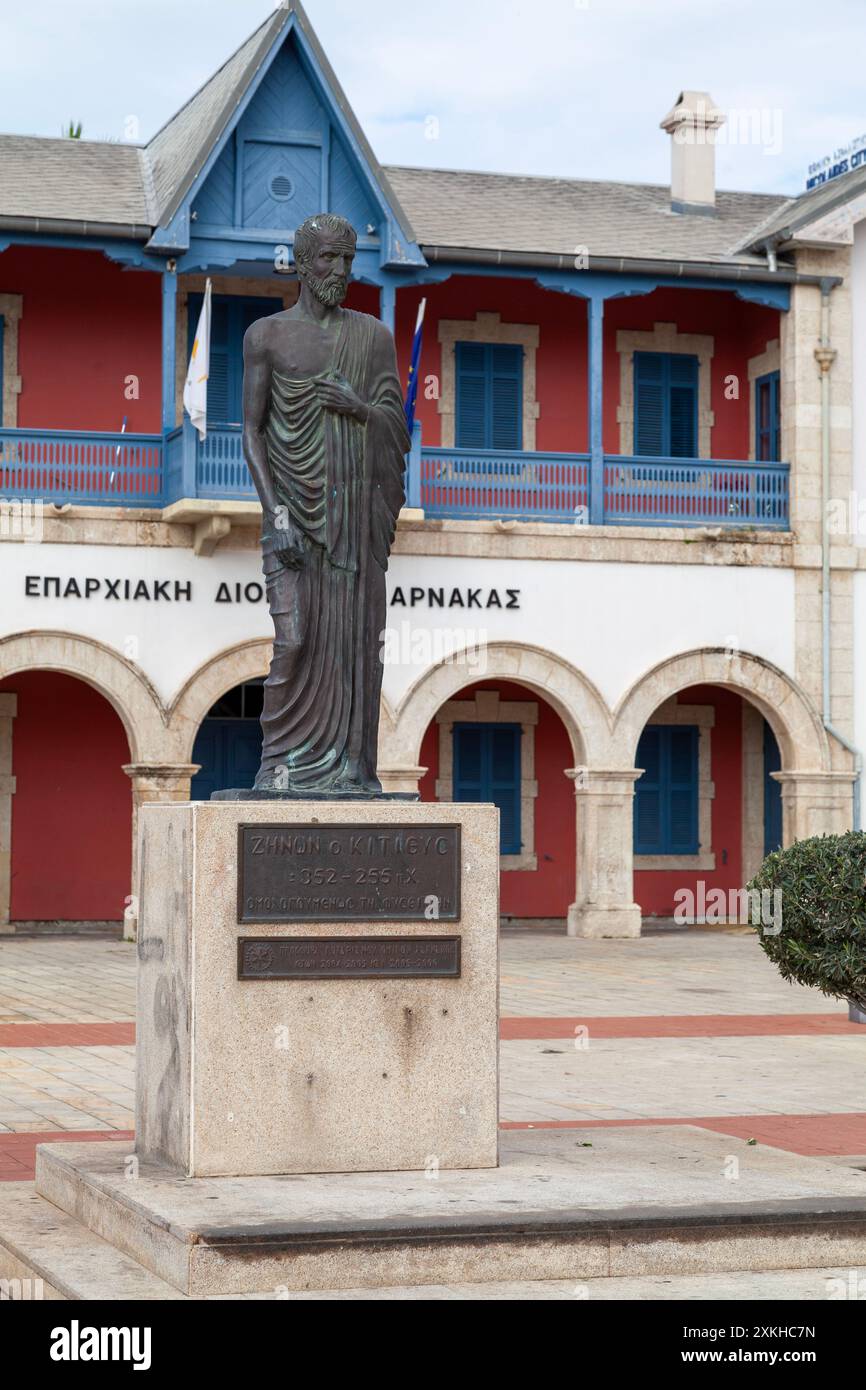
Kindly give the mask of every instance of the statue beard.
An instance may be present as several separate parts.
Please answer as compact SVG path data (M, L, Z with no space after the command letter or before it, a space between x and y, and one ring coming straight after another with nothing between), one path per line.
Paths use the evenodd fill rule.
M321 278L305 272L301 277L317 300L327 307L334 307L342 303L346 296L348 283L345 277L338 275L331 275Z

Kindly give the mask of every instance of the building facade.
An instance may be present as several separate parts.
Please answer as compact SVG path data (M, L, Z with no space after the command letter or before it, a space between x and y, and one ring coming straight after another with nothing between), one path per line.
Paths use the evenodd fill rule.
M827 214L823 189L796 199L715 191L711 131L724 119L704 94L683 92L662 124L672 148L670 188L380 166L298 4L278 9L145 147L0 135L0 564L0 930L64 921L135 921L135 812L144 801L208 797L216 787L247 784L259 763L261 690L272 636L258 554L259 506L240 450L241 339L252 320L293 304L292 230L320 209L342 212L360 232L349 306L380 316L393 328L404 381L420 302L426 303L415 434L390 570L380 747L382 784L430 799L495 800L501 811L501 911L508 920L567 923L572 935L637 935L643 916L670 917L685 891L699 920L707 901L729 902L772 847L851 826L858 817L865 642L855 641L866 552L849 513L830 524L834 501L852 496L864 453L852 415L852 381L866 332L851 310L866 266L848 196L848 218ZM181 408L188 355L207 276L214 287L207 435L200 441Z

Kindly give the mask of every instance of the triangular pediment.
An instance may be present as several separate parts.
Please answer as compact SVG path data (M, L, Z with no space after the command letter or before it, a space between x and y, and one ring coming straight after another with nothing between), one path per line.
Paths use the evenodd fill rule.
M374 256L380 266L424 264L411 225L361 129L300 5L292 4L271 16L153 139L147 149L160 224L150 248L190 252L207 242L211 260L256 259L266 246L291 245L295 228L307 217L325 209L347 217L359 234L359 250ZM214 243L226 244L214 253Z

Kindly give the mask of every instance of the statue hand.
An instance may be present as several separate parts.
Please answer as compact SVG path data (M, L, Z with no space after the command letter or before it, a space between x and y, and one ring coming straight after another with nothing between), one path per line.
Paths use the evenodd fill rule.
M286 507L280 507L267 515L268 525L263 537L263 552L269 554L274 554L285 568L297 569L301 567L304 557L303 539L297 528L288 517Z
M340 377L325 379L319 383L319 398L324 408L355 418L360 424L366 424L370 409L360 398L346 380Z

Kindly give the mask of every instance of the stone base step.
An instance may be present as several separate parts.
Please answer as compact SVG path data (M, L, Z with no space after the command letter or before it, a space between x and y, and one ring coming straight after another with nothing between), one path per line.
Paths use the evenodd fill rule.
M259 1178L178 1179L162 1167L142 1164L132 1176L128 1143L45 1145L38 1150L37 1191L52 1206L38 1218L50 1224L51 1211L72 1243L95 1239L111 1249L119 1279L130 1260L130 1277L157 1280L145 1297L329 1292L394 1288L682 1276L751 1270L853 1268L866 1264L866 1180L864 1173L686 1126L590 1130L591 1142L576 1131L508 1132L504 1136L501 1168L450 1172L429 1178L422 1173L358 1173ZM76 1284L60 1279L46 1258L37 1272L60 1294ZM107 1287L105 1267L93 1256L93 1286ZM21 1263L36 1267L19 1241Z
M747 1270L713 1274L599 1278L586 1280L530 1280L305 1291L276 1291L191 1297L181 1293L36 1194L31 1183L0 1185L0 1299L88 1301L245 1301L250 1300L343 1301L793 1301L862 1300L866 1295L866 1268L832 1267L816 1269Z

